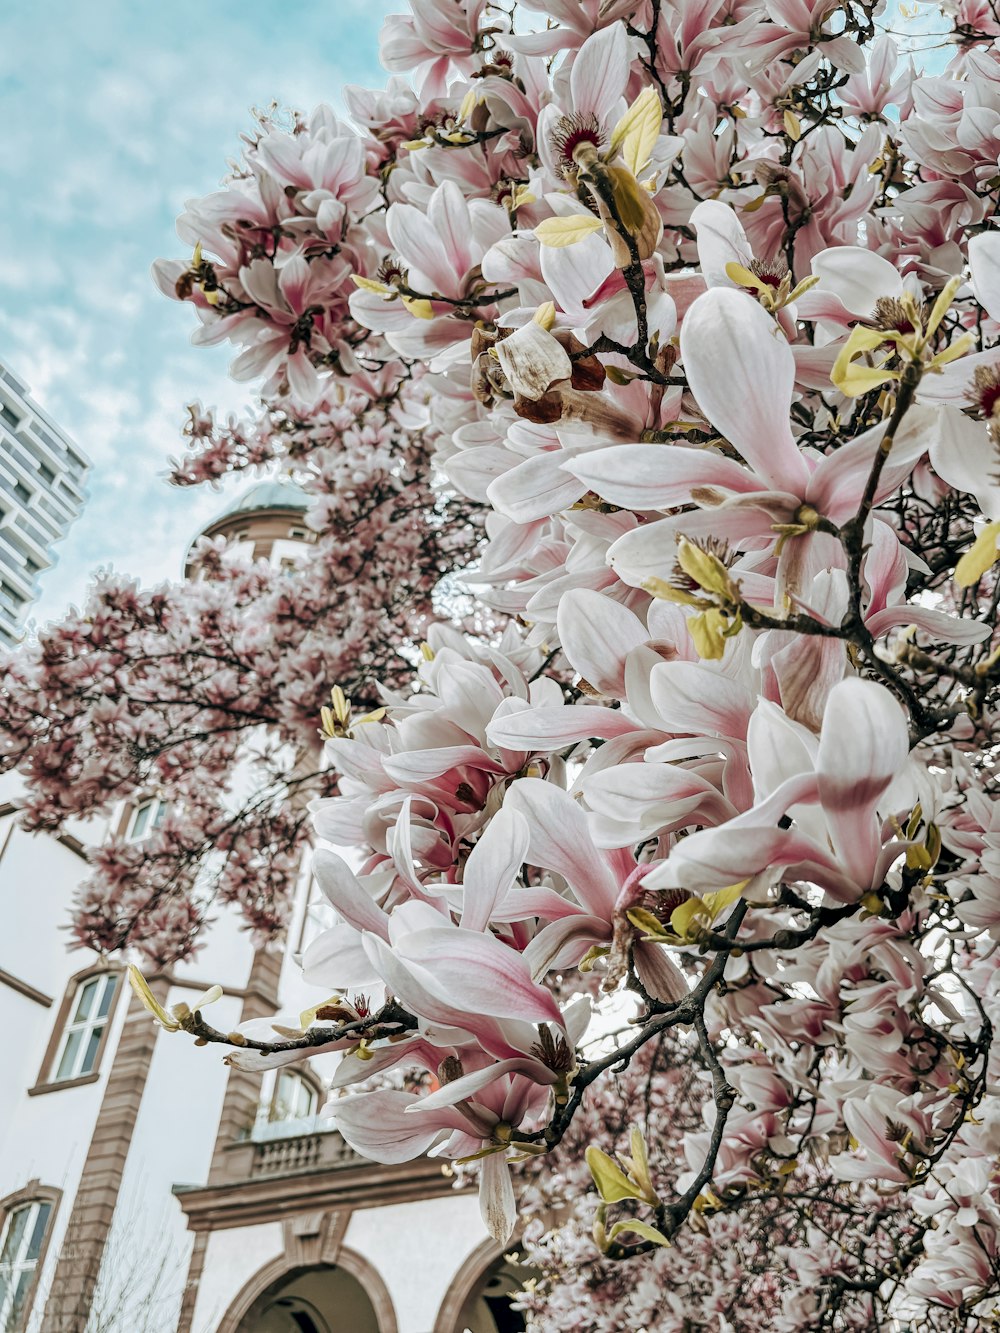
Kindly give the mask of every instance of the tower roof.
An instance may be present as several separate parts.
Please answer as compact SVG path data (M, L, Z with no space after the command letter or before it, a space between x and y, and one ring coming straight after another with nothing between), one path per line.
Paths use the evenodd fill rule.
M291 510L304 513L310 506L312 498L292 480L274 479L256 484L240 495L213 520L212 526L231 516L267 510Z

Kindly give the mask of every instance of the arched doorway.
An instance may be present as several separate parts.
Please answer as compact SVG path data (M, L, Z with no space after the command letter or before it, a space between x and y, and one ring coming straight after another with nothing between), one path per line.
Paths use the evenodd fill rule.
M436 1333L520 1333L526 1328L525 1316L511 1306L528 1279L538 1275L534 1269L514 1262L503 1254L497 1253L499 1248L494 1242L487 1242L466 1261L459 1271L443 1304L435 1326Z
M396 1333L397 1327L391 1299L379 1275L362 1256L345 1249L340 1252L336 1264L325 1263L288 1267L286 1260L279 1259L266 1266L246 1286L218 1327L218 1333Z

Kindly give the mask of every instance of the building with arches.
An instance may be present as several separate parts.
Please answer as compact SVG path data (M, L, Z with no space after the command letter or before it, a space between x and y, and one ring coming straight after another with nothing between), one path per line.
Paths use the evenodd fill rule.
M164 815L155 791L124 805L102 824L74 827L56 837L19 828L17 786L0 788L0 895L6 927L0 942L0 1019L8 1036L4 1079L0 1081L0 1333L464 1333L514 1333L524 1326L510 1299L522 1279L485 1233L475 1191L462 1188L432 1159L386 1167L358 1157L318 1113L336 1056L260 1076L229 1069L216 1052L161 1030L131 994L119 967L83 950L67 953L63 930L76 888L88 873L82 847L112 834L142 841ZM224 987L211 1017L225 1030L248 1018L304 1009L318 998L303 982L292 958L325 923L322 902L304 866L294 905L286 954L254 950L232 912L222 909L198 959L148 978L161 1003L188 1001L212 982ZM204 531L233 549L275 562L300 558L311 538L304 520L307 497L289 483L269 482L250 488Z

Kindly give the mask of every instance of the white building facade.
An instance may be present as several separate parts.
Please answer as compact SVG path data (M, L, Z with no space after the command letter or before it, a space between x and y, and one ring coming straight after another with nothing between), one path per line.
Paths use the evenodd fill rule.
M67 949L66 924L76 888L89 872L81 848L113 834L141 840L154 829L162 809L154 791L116 812L106 823L70 830L57 838L19 828L17 789L0 790L0 1021L7 1036L6 1066L0 1085L0 1333L464 1333L514 1333L524 1325L509 1299L523 1278L486 1235L474 1190L458 1190L438 1161L382 1166L357 1157L318 1112L336 1056L259 1076L228 1069L217 1048L197 1048L187 1036L163 1032L128 990L119 961ZM196 961L148 978L166 1004L190 1001L210 984L221 984L225 993L206 1016L225 1031L254 1016L297 1013L325 998L303 984L293 957L322 923L310 874L301 875L287 946L282 952L255 951L232 913L223 909ZM303 504L291 490L259 490L233 509L239 537L269 559L287 558L285 542L302 529Z
M65 432L30 398L26 385L0 361L0 646L11 646L19 640L25 615L36 595L39 577L54 563L53 546L63 538L83 508L89 462Z

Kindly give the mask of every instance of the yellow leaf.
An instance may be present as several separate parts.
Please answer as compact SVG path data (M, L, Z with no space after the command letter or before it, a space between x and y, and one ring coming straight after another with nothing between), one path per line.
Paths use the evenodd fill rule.
M671 1243L664 1235L649 1224L637 1219L618 1221L613 1225L607 1237L607 1242L611 1243L620 1235L625 1232L634 1233L655 1244L666 1247L670 1247Z
M789 109L783 113L783 121L785 133L789 138L796 142L801 138L801 124L794 112Z
M937 298L927 321L926 336L930 337L938 327L950 307L955 295L962 283L963 279L958 277L953 277L947 282Z
M533 322L537 324L545 331L550 331L554 325L555 319L555 306L553 302L549 301L542 304L535 312L533 316Z
M573 245L601 229L603 225L600 219L588 215L574 214L566 217L554 217L543 221L536 227L534 233L540 244L554 248L561 248Z
M402 301L409 313L416 318L427 320L434 319L434 313L432 305L429 299L403 296Z
M647 161L659 135L662 122L662 107L659 95L655 88L648 86L638 96L615 127L611 137L608 153L610 158L620 147L626 164L634 175L638 175Z
M620 220L630 234L635 235L641 231L646 220L646 210L653 206L650 200L644 196L633 174L622 167L612 167L608 169L612 180L613 196Z
M941 366L964 356L975 344L975 336L971 333L966 333L951 343L943 350L935 355L925 369L936 371Z
M705 660L721 660L724 655L726 631L728 624L725 613L713 608L697 615L689 617L687 621L688 632L700 657Z
M972 586L979 581L1000 555L997 546L1000 535L1000 521L994 521L987 524L980 533L971 549L962 556L955 568L955 581L962 587Z
M739 899L749 880L743 880L724 889L704 895L703 901L713 923L726 908Z
M356 273L352 273L351 278L354 283L359 289L376 293L382 295L390 294L391 290L387 285L383 283Z
M726 567L716 555L704 550L681 535L677 547L677 562L683 571L700 587L714 594L728 596L732 591L732 584Z
M765 289L765 284L747 268L735 261L730 261L725 266L725 271L730 280L740 286L759 291Z
M646 1146L641 1130L637 1126L633 1126L630 1131L630 1150L631 1164L629 1169L631 1177L643 1188L648 1200L656 1200L657 1197L652 1183Z
M610 1156L592 1144L586 1149L585 1158L589 1169L602 1200L608 1203L641 1198L641 1194Z
M471 114L476 104L477 98L477 91L471 88L464 98L459 109L457 118L460 123L466 121Z
M644 932L645 936L652 939L665 939L669 938L665 932L661 923L653 914L641 908L631 908L626 913L627 919L638 929Z
M845 396L856 397L883 383L896 379L898 375L894 371L854 364L854 358L868 351L876 350L892 337L892 333L856 325L839 352L831 372L831 381Z
M128 969L128 977L131 988L147 1010L169 1031L175 1031L179 1029L179 1024L173 1015L168 1012L160 1003L153 994L145 979L134 964L129 964Z
M690 932L696 922L707 922L709 914L704 902L698 896L693 896L677 906L671 914L670 925L673 932L682 940L686 940L691 937Z

